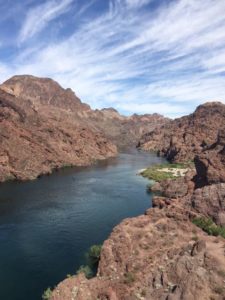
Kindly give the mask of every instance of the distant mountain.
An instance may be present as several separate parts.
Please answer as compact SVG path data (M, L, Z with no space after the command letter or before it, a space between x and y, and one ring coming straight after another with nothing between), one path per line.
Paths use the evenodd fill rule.
M0 181L11 179L17 179L22 180L29 179L33 179L42 174L50 173L53 169L71 165L88 165L97 160L103 159L117 155L117 149L116 145L121 148L136 144L143 134L168 120L156 114L152 115L124 117L112 108L99 110L92 110L89 105L82 103L71 89L64 89L56 82L51 79L45 78L39 78L28 75L23 76L15 76L0 85Z
M225 105L219 102L211 102L198 106L195 112L189 115L170 121L154 130L144 135L141 139L138 146L142 149L147 150L152 150L157 151L161 155L172 161L179 161L192 160L196 154L200 153L209 146L216 142L219 130L225 128Z

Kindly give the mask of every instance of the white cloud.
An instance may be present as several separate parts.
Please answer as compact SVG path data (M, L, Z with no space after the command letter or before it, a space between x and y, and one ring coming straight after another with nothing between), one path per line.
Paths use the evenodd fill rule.
M21 29L19 36L19 43L21 43L30 38L45 28L48 24L48 23L67 11L70 5L73 1L74 0L51 0L37 6L36 6L28 11L24 22Z
M154 13L150 10L144 10L135 9L148 2L140 0L127 1L127 6L123 0L112 1L108 11L91 20L86 18L71 36L65 40L54 43L50 42L44 46L27 47L21 56L15 58L13 67L9 69L18 74L30 73L35 75L52 77L60 82L63 86L73 88L77 95L94 107L114 106L121 111L146 113L151 112L159 112L172 117L187 113L194 109L196 105L212 99L225 101L225 76L219 72L225 71L225 12L225 0L218 0L215 5L214 0L197 1L193 0L177 0L165 5L161 5ZM44 18L44 25L59 14L59 9ZM60 13L64 12L72 1L61 1ZM33 34L28 27L29 31L25 35L27 39ZM37 25L37 31L41 30L43 25ZM35 24L37 19L29 22ZM3 74L9 74L9 70Z
M125 0L127 5L130 7L134 8L143 6L144 5L148 4L151 0Z

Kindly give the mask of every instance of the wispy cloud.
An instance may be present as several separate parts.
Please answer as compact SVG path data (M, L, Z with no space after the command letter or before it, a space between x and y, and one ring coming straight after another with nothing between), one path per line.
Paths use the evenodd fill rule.
M142 7L142 6L147 4L151 1L153 0L126 0L126 4L130 7L134 8L138 7Z
M49 22L53 20L67 11L73 1L74 0L52 0L41 4L32 8L28 11L24 22L21 29L19 36L19 43L21 43L30 38L42 30L47 26Z
M80 97L94 107L114 106L125 113L138 112L145 113L157 111L173 117L191 112L199 103L211 100L225 101L225 14L225 1L219 0L215 4L214 0L197 1L193 0L173 0L148 10L144 4L151 4L151 1L137 0L111 0L107 10L102 10L96 18L85 16L86 8L84 3L83 8L84 19L68 38L59 37L57 43L49 41L46 45L27 47L21 55L17 56L11 66L5 65L5 73L9 75L11 71L22 74L31 73L35 75L52 77L60 82L64 87L72 87ZM64 0L54 14L49 12L48 17L44 17L44 25L53 18L67 10L71 2ZM27 38L33 34L28 27ZM39 26L37 31L42 30L43 25Z

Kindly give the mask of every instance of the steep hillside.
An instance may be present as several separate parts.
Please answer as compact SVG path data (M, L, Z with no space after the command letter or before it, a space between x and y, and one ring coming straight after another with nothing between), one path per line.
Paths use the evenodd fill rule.
M208 146L216 142L219 129L225 128L225 105L219 102L211 102L199 106L193 114L171 121L151 132L144 135L141 139L138 146L146 151L153 150L173 161L179 161L192 160L196 154L198 154Z
M19 96L15 96L0 89L0 181L11 179L16 179L20 180L33 179L42 174L50 173L53 169L71 165L87 165L98 159L104 159L108 157L115 156L117 153L116 147L101 134L81 125L75 121L71 112L59 108L55 109L46 105L39 110L37 106L30 101Z

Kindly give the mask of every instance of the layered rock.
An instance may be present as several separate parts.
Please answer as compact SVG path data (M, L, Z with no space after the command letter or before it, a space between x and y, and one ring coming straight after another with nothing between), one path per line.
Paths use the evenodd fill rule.
M158 151L159 154L164 156L172 161L182 161L193 160L195 156L200 153L206 148L216 142L219 130L225 129L225 105L219 102L211 102L199 106L193 114L171 121L160 127L159 127L143 136L139 143L139 147L147 151L151 150Z

